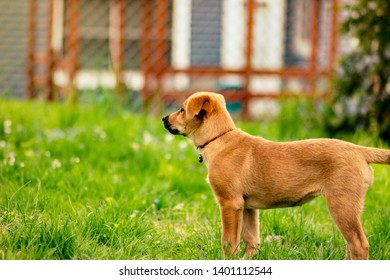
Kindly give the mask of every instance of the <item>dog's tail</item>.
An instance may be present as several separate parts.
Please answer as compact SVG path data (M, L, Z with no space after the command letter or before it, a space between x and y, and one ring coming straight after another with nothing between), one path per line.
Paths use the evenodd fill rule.
M390 150L375 148L364 147L360 147L360 151L363 153L365 160L366 158L367 163L389 164L390 164Z

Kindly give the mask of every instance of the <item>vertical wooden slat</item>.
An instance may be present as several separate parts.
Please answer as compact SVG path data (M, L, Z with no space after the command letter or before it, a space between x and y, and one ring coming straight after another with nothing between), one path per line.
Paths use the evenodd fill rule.
M48 7L46 34L46 50L45 73L43 89L44 89L45 95L46 100L50 101L54 101L54 89L53 85L54 65L54 57L52 45L53 29L52 30L53 20L53 0L49 0Z
M330 52L329 71L332 71L334 66L335 66L337 53L338 38L339 16L339 4L340 6L339 0L332 0L331 25L331 33Z
M168 19L168 10L169 6L168 0L160 0L156 2L156 41L155 50L156 54L154 63L153 63L155 70L155 76L157 80L157 85L158 89L155 93L161 96L163 89L164 91L162 82L164 70L167 68L167 53L168 47L167 49L168 31L167 27Z
M141 15L141 21L140 52L140 68L144 76L144 84L141 93L144 101L144 107L146 102L145 102L148 98L150 93L150 76L151 68L154 65L151 63L152 59L151 59L154 54L154 51L151 45L152 32L153 18L152 14L153 8L153 4L151 0L141 0L141 5L140 9Z
M27 67L26 95L28 99L32 99L36 97L35 89L34 76L36 43L36 23L37 5L36 0L29 0L28 7L28 18L27 23L28 21L27 32L27 54L26 69Z
M124 46L125 38L124 39L125 31L125 13L126 11L125 0L111 0L110 19L111 24L110 33L110 48L112 60L113 68L116 79L116 93L122 96L125 90L123 72L124 58L125 44Z
M168 32L167 28L168 18L168 0L160 0L155 3L157 3L156 10L156 30L157 34L156 39L156 51L157 53L156 58L155 65L158 69L156 75L160 76L167 65L166 57L167 47L167 39Z
M247 33L246 36L245 63L245 83L243 95L243 117L248 119L249 115L249 101L251 93L250 90L250 82L252 71L252 66L253 44L253 34L254 20L255 4L255 0L248 0L246 4L247 15L246 26Z
M320 14L319 7L320 5L319 0L310 1L311 5L310 18L311 23L312 21L311 28L311 53L309 65L308 80L307 94L310 98L314 94L317 80L318 73L317 64L318 42L319 28Z
M79 43L79 6L79 0L67 0L66 32L66 50L65 67L68 74L69 79L69 83L67 93L70 97L71 100L76 101L77 97L74 82L77 73L78 67Z

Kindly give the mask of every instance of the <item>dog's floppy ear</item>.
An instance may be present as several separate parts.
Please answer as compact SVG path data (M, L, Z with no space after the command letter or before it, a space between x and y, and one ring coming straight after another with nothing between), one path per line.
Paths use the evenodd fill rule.
M223 107L226 107L226 102L224 96L221 94L215 94L215 95L217 99Z
M187 103L187 114L192 118L196 117L197 116L201 117L205 116L209 112L211 108L210 103L210 97L206 95L198 95L200 96L195 96L189 99Z

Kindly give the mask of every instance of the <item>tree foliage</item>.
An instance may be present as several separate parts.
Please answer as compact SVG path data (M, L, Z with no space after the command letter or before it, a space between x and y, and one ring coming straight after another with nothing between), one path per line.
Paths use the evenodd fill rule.
M341 58L339 66L335 73L334 86L334 102L328 122L328 128L331 133L348 130L364 129L375 127L380 138L390 143L390 0L357 0L346 6L349 15L341 24L341 33L354 42L355 47Z

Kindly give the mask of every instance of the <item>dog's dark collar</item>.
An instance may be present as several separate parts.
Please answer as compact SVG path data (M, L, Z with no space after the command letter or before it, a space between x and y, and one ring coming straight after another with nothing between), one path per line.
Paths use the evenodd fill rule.
M221 137L229 132L233 130L234 129L231 129L213 138L202 145L197 146L197 149L203 149L209 144Z
M202 145L197 146L197 149L203 149L209 144L221 137L229 132L233 130L234 129L231 129L213 138ZM203 158L202 155L199 155L199 161L200 163L203 162Z

